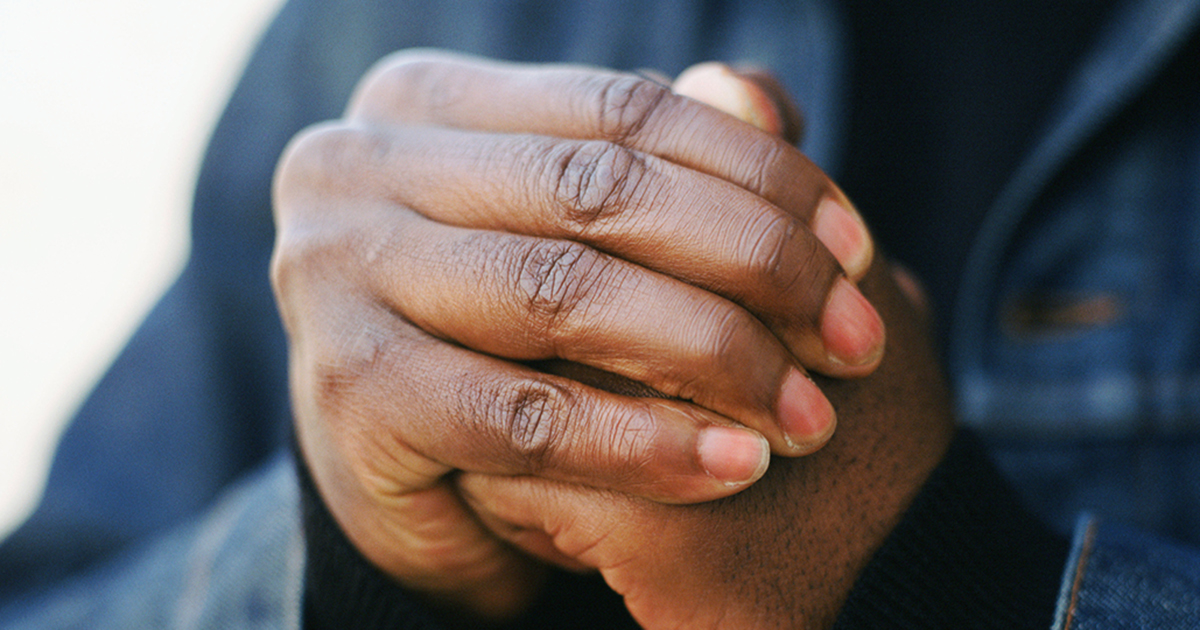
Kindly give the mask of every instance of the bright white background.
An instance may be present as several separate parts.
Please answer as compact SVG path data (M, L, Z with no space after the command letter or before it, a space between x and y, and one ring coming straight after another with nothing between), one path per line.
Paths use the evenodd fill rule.
M247 54L280 0L0 0L0 536L20 521L37 499L54 442L67 418L180 267L186 254L187 212L192 185L207 136Z

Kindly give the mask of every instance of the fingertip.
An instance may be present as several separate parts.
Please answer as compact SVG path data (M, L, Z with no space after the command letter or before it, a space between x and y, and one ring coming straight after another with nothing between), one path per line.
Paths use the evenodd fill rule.
M773 135L782 136L785 130L784 120L770 95L754 81L741 76L724 64L717 62L706 62L691 66L678 76L672 85L673 92L703 103L737 118Z
M744 428L721 426L712 426L701 430L697 440L697 453L701 464L707 473L729 488L738 488L746 486L761 478L769 465L770 447L766 439L760 433Z
M843 368L850 372L869 371L881 361L884 349L885 335L884 323L876 310L855 286L845 278L839 278L832 288L822 316L820 331L822 340L828 354L828 359L835 369Z
M857 212L847 200L827 197L818 204L812 219L812 232L838 261L849 277L853 279L861 278L870 266L874 255L874 244L865 224Z
M902 292L921 318L927 322L932 318L932 311L927 292L923 284L911 270L893 261L890 263L893 277Z
M815 383L797 368L791 368L785 377L780 390L778 409L779 422L788 450L780 454L793 456L804 455L817 450L829 440L836 426L836 414L831 404Z
M773 73L760 68L739 66L733 70L740 78L752 84L761 91L774 108L780 120L781 128L778 133L784 140L793 145L797 145L803 140L805 128L805 121L803 113L786 88Z

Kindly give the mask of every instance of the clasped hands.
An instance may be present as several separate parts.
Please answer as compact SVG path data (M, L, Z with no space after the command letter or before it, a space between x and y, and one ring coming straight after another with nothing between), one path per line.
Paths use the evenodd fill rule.
M725 88L748 90L749 109L769 132L785 128L766 93L732 75L677 84L691 99L646 78L589 68L502 64L427 50L388 57L363 79L343 119L311 128L294 139L281 161L274 188L278 239L271 273L290 344L291 380L298 442L322 498L353 544L372 562L411 591L490 620L511 616L534 599L545 563L600 572L647 628L818 627L830 624L854 579L941 456L952 431L945 390L921 320L895 284L854 207L824 174L786 141L715 109Z

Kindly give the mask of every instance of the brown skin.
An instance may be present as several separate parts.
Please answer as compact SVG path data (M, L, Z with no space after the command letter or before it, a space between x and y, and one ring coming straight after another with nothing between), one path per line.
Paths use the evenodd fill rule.
M860 285L882 314L889 330L885 359L875 373L861 380L821 382L842 418L837 433L820 452L800 459L776 459L764 477L745 491L721 500L697 505L663 505L616 493L527 477L465 475L459 480L471 505L497 533L533 554L568 567L581 565L599 569L613 589L622 594L631 613L647 629L774 628L824 628L830 626L860 572L944 453L954 430L945 387L922 321L879 261Z
M275 194L278 237L272 275L291 346L291 378L299 442L318 489L349 538L373 562L408 587L489 617L503 617L525 606L536 588L540 566L482 527L449 479L452 472L539 476L671 503L705 501L736 493L762 475L762 457L729 457L721 479L697 455L706 428L748 426L766 437L774 453L793 456L819 449L833 430L831 409L816 387L786 390L789 375L807 368L844 378L874 371L882 351L883 327L868 305L859 326L832 328L824 315L834 286L862 298L810 228L819 203L830 199L849 205L833 183L794 148L724 114L637 77L583 68L509 66L426 52L389 58L364 80L344 119L300 134L280 161ZM529 367L528 360L566 359L637 380L673 397L653 400L617 395ZM872 258L868 238L865 249L841 261L856 280ZM850 364L830 360L828 349L856 349ZM780 418L807 418L788 437ZM744 432L754 452L762 448L752 432Z

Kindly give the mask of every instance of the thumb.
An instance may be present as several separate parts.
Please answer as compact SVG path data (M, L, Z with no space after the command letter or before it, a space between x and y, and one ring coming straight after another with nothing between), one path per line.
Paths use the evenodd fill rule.
M755 68L740 68L735 70L720 62L706 62L691 66L678 76L672 85L673 91L701 102L733 116L771 134L780 136L794 145L802 139L804 122L802 113L776 78L767 71Z

